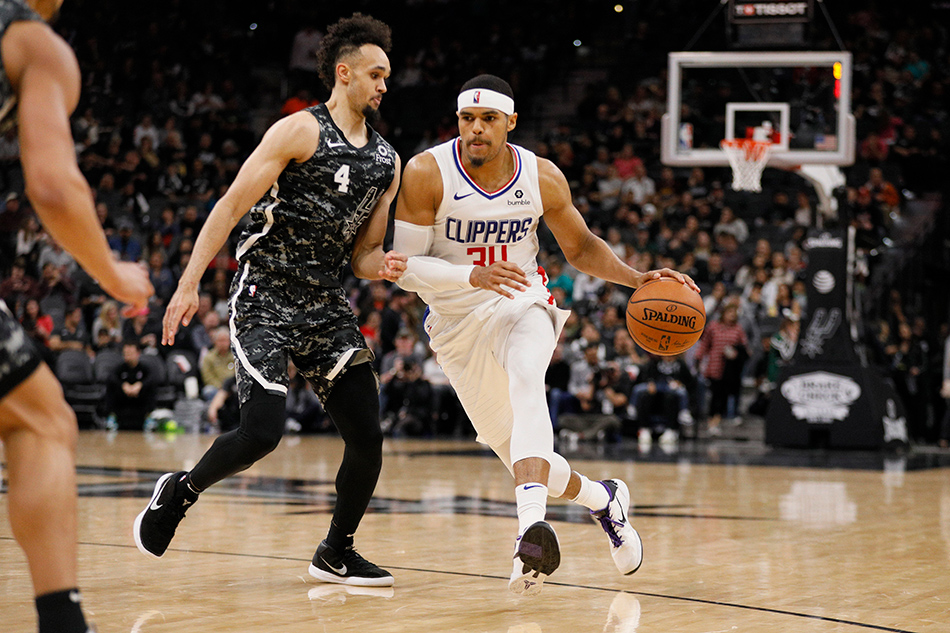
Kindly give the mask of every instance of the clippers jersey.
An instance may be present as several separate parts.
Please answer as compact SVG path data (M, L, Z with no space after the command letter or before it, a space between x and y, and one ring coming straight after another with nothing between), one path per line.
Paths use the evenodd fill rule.
M0 134L4 133L16 124L17 104L14 92L2 64L0 64ZM38 21L42 22L42 18L20 0L0 0L0 41L8 28L13 23L19 21Z
M305 109L319 121L320 135L317 149L307 161L289 163L269 192L253 206L249 214L250 223L243 233L237 255L242 264L250 264L252 268L277 274L298 283L326 288L341 288L341 272L351 256L357 232L391 184L395 175L396 151L368 124L368 144L355 148L336 125L324 104Z
M516 297L527 296L536 301L553 304L553 300L546 288L537 263L538 244L537 229L543 212L538 176L537 157L531 152L516 145L507 144L516 165L511 180L495 192L484 191L465 171L460 156L460 139L456 138L428 150L436 159L443 183L443 196L435 217L433 242L427 254L457 265L487 265L504 260L518 265L527 275L531 285L524 293L514 292ZM420 292L420 297L437 313L449 316L462 316L489 302L510 300L493 291L481 289L462 289L434 293Z

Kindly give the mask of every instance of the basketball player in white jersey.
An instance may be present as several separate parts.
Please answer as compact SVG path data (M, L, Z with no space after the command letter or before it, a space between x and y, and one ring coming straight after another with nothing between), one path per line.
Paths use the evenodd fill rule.
M641 273L623 264L603 241L591 233L573 204L567 181L556 165L506 141L517 120L512 91L506 81L491 75L481 75L464 84L457 102L460 137L415 156L407 165L397 204L394 249L409 256L406 271L397 283L403 288L418 293L430 308L424 324L433 349L479 435L479 440L490 445L515 478L519 528L509 589L518 594L538 594L545 579L560 563L557 535L545 519L547 496L567 498L587 507L606 531L615 563L622 574L633 574L642 562L642 543L628 520L629 492L623 480L592 481L571 469L566 460L553 451L553 431L545 400L544 375L568 312L557 308L545 285L545 272L537 265L538 241L536 233L542 214L569 262L582 272L633 288L654 277L669 276L698 290L690 278L668 269Z

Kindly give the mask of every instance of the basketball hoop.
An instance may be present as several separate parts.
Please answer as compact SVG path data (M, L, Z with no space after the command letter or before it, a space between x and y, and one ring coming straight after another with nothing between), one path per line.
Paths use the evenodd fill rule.
M733 189L737 191L744 191L761 192L761 176L770 154L772 143L768 141L761 141L743 138L736 139L725 139L721 141L720 146L727 156L733 172Z

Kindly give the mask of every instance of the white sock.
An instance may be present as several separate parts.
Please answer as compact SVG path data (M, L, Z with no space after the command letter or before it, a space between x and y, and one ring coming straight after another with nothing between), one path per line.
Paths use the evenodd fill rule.
M519 536L533 523L544 520L546 512L546 503L548 495L548 489L546 485L534 482L530 482L515 487L515 491L519 524Z
M585 476L578 473L581 483L579 493L572 501L590 509L596 511L606 508L610 500L610 496L606 487L598 481L591 481Z

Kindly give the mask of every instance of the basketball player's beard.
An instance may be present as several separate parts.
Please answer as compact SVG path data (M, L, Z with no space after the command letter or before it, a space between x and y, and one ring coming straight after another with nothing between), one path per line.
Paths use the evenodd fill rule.
M368 105L363 108L362 112L364 116L368 123L372 125L376 123L380 120L381 116L378 109Z

